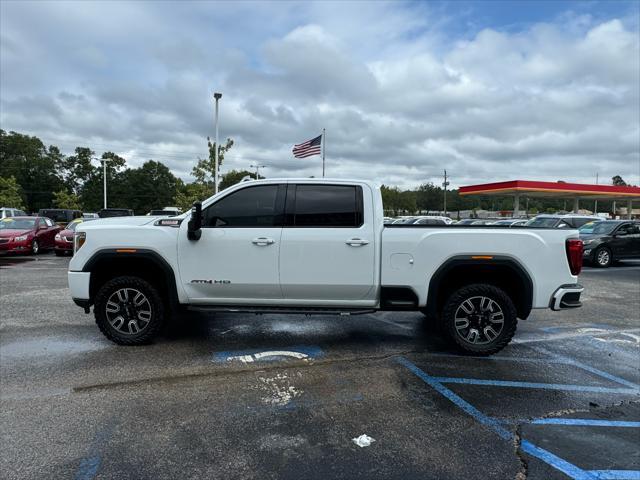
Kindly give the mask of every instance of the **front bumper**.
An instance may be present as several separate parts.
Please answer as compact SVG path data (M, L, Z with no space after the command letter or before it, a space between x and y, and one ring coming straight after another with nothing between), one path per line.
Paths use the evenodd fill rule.
M31 245L28 239L27 241L15 242L16 241L4 242L0 243L0 252L11 253L27 253L31 252Z
M72 252L73 250L73 242L64 241L56 240L55 243L55 250L59 251L68 252Z
M550 302L550 308L555 311L566 309L578 308L583 305L580 301L580 297L585 288L579 284L567 284L559 287L552 296Z
M90 272L86 272L68 271L68 282L71 295L74 300L83 300L90 301Z

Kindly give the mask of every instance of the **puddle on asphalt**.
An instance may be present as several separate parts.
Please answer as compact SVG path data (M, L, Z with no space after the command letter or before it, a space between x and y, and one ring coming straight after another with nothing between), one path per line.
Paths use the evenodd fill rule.
M303 319L305 320L291 321L278 320L268 323L268 329L272 332L277 332L291 334L315 334L327 332L332 327L328 325L326 321L309 319Z
M97 341L56 338L47 338L43 339L33 339L11 342L4 345L0 346L0 356L16 358L25 357L34 357L56 355L55 356L84 353L103 349L109 346Z

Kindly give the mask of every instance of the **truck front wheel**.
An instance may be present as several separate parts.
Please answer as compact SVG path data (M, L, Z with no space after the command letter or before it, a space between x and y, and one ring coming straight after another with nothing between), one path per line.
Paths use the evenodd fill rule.
M474 284L460 288L449 297L443 309L441 318L443 330L458 348L466 353L478 355L490 355L499 351L509 343L515 333L517 325L517 315L515 306L509 296L501 289L492 285L482 284Z
M115 343L122 345L138 345L150 343L158 334L161 330L164 322L164 306L158 291L152 284L140 278L131 276L120 276L107 281L99 290L95 298L94 312L97 325L105 336Z

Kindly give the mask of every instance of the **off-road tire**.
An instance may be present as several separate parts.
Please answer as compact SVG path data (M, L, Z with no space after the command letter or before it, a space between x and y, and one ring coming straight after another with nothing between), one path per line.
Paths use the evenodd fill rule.
M165 321L165 308L161 297L157 289L149 282L140 278L132 276L120 276L107 281L99 290L95 298L94 307L94 313L97 325L104 335L116 344L129 346L149 344L162 331ZM110 323L107 314L107 304L112 295L123 289L133 289L143 294L148 302L151 311L150 320L140 332L127 334L120 331Z
M442 330L446 336L455 346L458 350L466 354L484 356L492 355L503 349L511 340L515 333L517 326L517 312L514 304L510 297L501 289L495 286L487 284L471 284L457 290L451 294L445 304L440 318ZM498 305L504 318L502 328L497 336L487 343L479 344L472 343L463 338L456 328L456 313L464 302L477 297L486 297Z

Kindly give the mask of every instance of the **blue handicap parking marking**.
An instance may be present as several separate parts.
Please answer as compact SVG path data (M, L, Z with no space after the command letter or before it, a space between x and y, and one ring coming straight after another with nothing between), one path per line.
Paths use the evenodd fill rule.
M430 375L404 357L398 357L397 362L402 365L431 387L480 423L491 429L501 438L507 440L515 440L515 435L505 427L515 421L495 418L485 414L444 385L448 383L491 386L496 387L531 388L628 394L636 394L640 393L636 384L565 357L554 355L550 363L566 363L578 367L624 386L627 388L616 388L525 382L516 382L500 380L488 380L468 378L438 377ZM521 439L520 448L523 452L540 460L575 480L596 480L605 479L618 480L623 479L640 480L640 470L585 470L561 457L525 439ZM539 425L587 426L617 428L640 428L640 422L587 419L541 418L521 421L517 423L527 423ZM491 358L500 361L500 356ZM536 363L538 359L530 359Z
M297 345L299 346L291 346L266 349L257 349L229 351L214 352L212 361L219 363L234 362L248 363L271 362L288 360L292 359L305 360L317 359L324 355L323 350L317 346Z
M594 470L588 472L599 480L640 480L640 471L616 470Z
M575 326L561 326L541 327L538 329L546 333L555 333L573 330L577 330ZM580 328L591 328L603 330L607 330L611 329L611 325L602 324L594 323L586 323L582 324Z

